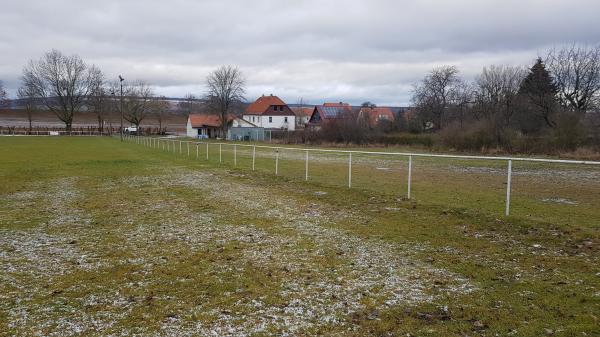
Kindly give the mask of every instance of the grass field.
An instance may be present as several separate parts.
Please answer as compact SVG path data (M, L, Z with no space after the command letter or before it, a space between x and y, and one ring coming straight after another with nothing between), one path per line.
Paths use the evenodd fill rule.
M308 182L304 182L303 154L280 152L279 178L274 176L274 152L262 150L251 172L251 151L239 150L235 167L231 149L223 149L220 164L217 145L210 145L208 161L195 156L195 148L174 153L107 138L0 137L0 335L107 335L234 336L299 335L349 336L541 336L592 336L600 334L600 184L598 169L558 165L518 164L515 168L513 216L503 217L505 168L503 163L419 159L414 162L413 200L406 200L406 160L364 156L353 158L353 189L347 189L347 157L311 156Z
M598 210L600 195L600 166L522 162L514 161L513 166L511 215L567 224L584 224L594 227L600 227L600 214ZM492 214L503 215L505 210L507 171L507 161L499 161L413 157L413 165L411 193L418 201L468 210L484 210ZM358 154L354 153L352 160L352 187L390 196L407 197L408 158L399 156ZM348 154L309 152L309 181L331 186L341 187L348 186ZM238 144L235 155L233 145L223 146L211 143L208 150L210 163L247 170L252 170L252 148ZM278 175L302 182L305 178L305 151L279 150ZM172 140L169 148L171 152L185 156L189 155L191 159L207 160L205 143L198 146L183 143L180 151L179 140ZM277 154L273 149L256 148L255 170L275 174L275 158ZM368 151L375 152L386 150L375 148ZM411 149L400 149L407 153Z

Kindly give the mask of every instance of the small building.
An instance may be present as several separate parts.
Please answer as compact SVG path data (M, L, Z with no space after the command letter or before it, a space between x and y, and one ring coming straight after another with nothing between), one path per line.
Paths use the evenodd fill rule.
M243 115L244 120L262 128L269 129L273 129L293 131L296 125L296 116L289 106L278 97L273 95L267 96L263 95L247 107Z
M227 139L237 141L265 141L265 132L264 128L260 127L245 120L237 117L233 119L231 126L228 131Z
M341 103L325 103L322 105L315 106L307 125L315 129L319 129L323 123L339 119L348 118L353 118L352 109L351 105L347 103L339 102Z
M370 128L375 128L381 124L386 122L391 123L394 121L394 114L390 107L362 107L359 112L358 117L363 120L366 121Z
M260 127L231 127L228 131L228 135L227 139L235 141L263 141L267 140L265 129Z
M186 128L186 136L193 138L200 138L204 139L209 138L224 138L222 134L222 127L220 116L212 114L202 114L194 113L189 115Z

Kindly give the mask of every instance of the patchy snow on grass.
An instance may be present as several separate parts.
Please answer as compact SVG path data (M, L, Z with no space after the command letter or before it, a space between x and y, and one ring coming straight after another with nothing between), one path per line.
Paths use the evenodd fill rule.
M95 188L102 193L118 193L117 186L126 189L134 186L148 197L132 200L115 198L114 207L128 210L110 229L90 225L94 216L75 206L89 191L78 191L76 178L58 179L44 196L45 209L52 215L50 220L31 230L3 230L0 234L0 266L3 294L0 298L11 301L0 306L14 324L10 327L24 334L67 336L85 333L135 334L174 336L246 336L263 333L287 336L309 333L323 327L337 326L338 335L356 328L351 318L355 313L436 301L443 294L458 294L473 291L474 286L460 276L419 261L414 254L429 248L415 244L391 244L378 239L359 237L352 233L335 227L337 221L362 221L364 216L352 211L335 211L315 202L307 204L261 187L236 182L220 175L180 169L152 177L129 177L120 181L108 181ZM203 256L210 253L215 254L207 269L197 269L200 274L192 276L234 285L237 278L260 276L269 288L249 296L244 288L222 290L217 296L179 290L191 280L189 276L164 274L165 268L178 263L177 256ZM158 331L146 326L118 325L135 311L143 310L149 301L160 301L174 306L159 323ZM127 279L112 279L73 284L67 289L52 290L53 281L81 272L99 276L119 266L128 266ZM187 198L171 190L192 191L220 207L196 209ZM12 197L16 200L38 198L37 194L22 193ZM167 293L152 295L151 289L163 286L169 284ZM116 236L113 241L100 241L106 235ZM248 215L241 222L235 214Z
M341 219L357 219L357 214L332 212L315 204L303 205L291 198L274 194L266 189L225 181L221 177L200 172L181 172L175 175L166 177L166 184L201 190L212 198L216 198L232 207L254 214L261 214L268 219L277 219L277 226L294 234L284 240L274 238L272 234L259 237L267 243L259 250L252 246L244 251L243 257L255 263L289 271L292 277L281 285L279 293L288 303L281 307L261 305L261 310L245 318L245 322L272 317L267 324L291 333L304 329L333 324L349 324L347 319L351 313L365 309L368 302L378 307L434 301L438 292L461 293L472 291L473 287L467 280L451 273L422 264L411 258L412 252L425 249L418 245L394 245L375 240L361 238L327 225ZM334 252L337 262L330 269L314 263L323 257L326 252ZM309 249L298 248L300 240L309 240L314 246ZM297 273L305 269L313 271L309 278L298 277ZM251 307L256 305L256 299L250 299L237 305ZM229 322L226 318L218 322Z
M550 198L546 198L542 199L543 202L550 203L555 203L569 205L576 205L579 203L576 201L565 198L557 197L552 197Z

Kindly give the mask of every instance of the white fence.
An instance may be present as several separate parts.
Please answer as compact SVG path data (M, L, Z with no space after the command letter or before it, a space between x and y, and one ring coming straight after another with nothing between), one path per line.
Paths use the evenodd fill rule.
M81 131L83 130L71 131L65 131L43 130L44 131L37 130L27 131L29 130L0 129L0 136L108 136L112 134L106 131L102 132L91 130Z
M505 215L510 215L511 197L511 188L513 172L513 162L530 162L564 164L581 165L600 165L599 161L562 160L556 159L481 156L432 154L399 152L381 152L346 150L338 150L311 148L300 148L280 146L253 145L249 144L205 142L201 141L190 141L175 139L126 135L126 141L143 145L148 147L190 156L194 154L194 146L196 159L200 159L200 147L204 147L205 159L209 160L209 145L218 146L218 153L219 163L223 160L223 147L229 147L233 149L233 164L237 167L238 147L252 148L252 170L256 170L256 149L270 149L275 152L274 165L275 175L279 175L279 154L281 150L292 151L304 153L304 180L309 181L309 153L313 152L326 153L333 153L347 156L348 179L347 184L348 188L352 188L352 174L353 154L359 154L381 156L392 156L408 158L407 187L406 196L410 200L412 181L413 161L414 157L484 160L507 162L506 178Z

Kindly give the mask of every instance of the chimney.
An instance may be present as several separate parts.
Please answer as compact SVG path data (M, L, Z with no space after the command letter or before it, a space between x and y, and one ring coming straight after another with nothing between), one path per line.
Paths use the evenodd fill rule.
M270 95L271 96L273 96L272 92Z

